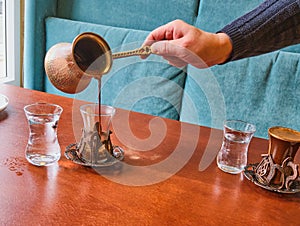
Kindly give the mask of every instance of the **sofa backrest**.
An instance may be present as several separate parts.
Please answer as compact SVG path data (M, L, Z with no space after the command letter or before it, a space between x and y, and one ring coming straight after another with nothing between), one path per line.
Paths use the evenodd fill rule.
M85 0L57 0L57 17L65 18L73 20L118 27L142 30L147 30L149 31L165 23L173 20L179 18L189 23L194 23L198 11L199 1L197 0L174 0L168 1L146 0L134 0L130 1L118 0L89 0L88 2Z
M222 128L222 124L225 119L238 119L250 122L256 125L257 130L254 136L268 138L268 128L274 126L283 126L295 129L300 131L300 89L298 88L300 84L300 54L296 53L281 51L271 53L226 64L217 66L204 70L195 69L189 66L187 76L184 92L184 97L182 103L181 120L187 122L199 124L217 128Z

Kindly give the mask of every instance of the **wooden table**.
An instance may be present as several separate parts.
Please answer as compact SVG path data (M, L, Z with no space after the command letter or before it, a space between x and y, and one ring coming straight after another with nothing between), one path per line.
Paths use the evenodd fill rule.
M71 99L7 85L0 85L0 92L8 97L10 101L6 110L0 113L0 218L0 225L192 225L300 225L300 194L281 194L268 191L253 184L243 174L235 175L226 174L218 169L214 157L220 147L222 135L221 131L180 122L127 111L118 109L113 122L113 143L124 148L126 152L124 162L109 168L95 169L78 165L65 158L63 154L67 145L76 142L78 131L73 132L73 124L80 125L81 116L73 117L79 111L76 107L76 103ZM51 102L61 105L64 110L58 126L58 137L62 150L62 156L58 163L47 167L36 167L26 161L24 154L29 132L23 109L25 105L35 102ZM267 152L268 142L262 139L254 138L250 144L248 162L252 163L259 162L262 154ZM300 162L299 153L296 160Z

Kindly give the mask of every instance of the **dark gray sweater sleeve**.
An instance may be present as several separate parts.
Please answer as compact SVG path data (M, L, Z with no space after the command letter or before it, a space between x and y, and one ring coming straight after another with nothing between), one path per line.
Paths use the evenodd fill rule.
M233 51L229 60L236 60L269 52L294 44L300 43L300 0L267 0L253 10L224 27L220 32L226 33L231 39L233 46Z

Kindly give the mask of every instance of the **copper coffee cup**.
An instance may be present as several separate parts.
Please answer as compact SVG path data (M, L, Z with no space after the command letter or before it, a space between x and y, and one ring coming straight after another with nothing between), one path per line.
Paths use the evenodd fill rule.
M300 143L300 132L294 130L289 128L282 127L276 126L278 127L273 127L268 129L269 139L269 148L268 153L272 158L275 164L284 168L285 163L289 162L293 162L296 154L299 149ZM277 169L275 169L275 173L273 177L270 182L271 184L276 185L282 185L282 177L291 175L294 172L281 172Z

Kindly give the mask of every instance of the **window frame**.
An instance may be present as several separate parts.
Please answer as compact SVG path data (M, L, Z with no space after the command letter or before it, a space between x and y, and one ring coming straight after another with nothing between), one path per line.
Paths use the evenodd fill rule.
M4 25L5 36L4 39L4 51L6 70L5 69L6 75L0 78L0 83L7 83L19 86L21 85L21 77L20 70L21 66L20 51L21 48L20 37L21 22L20 17L20 0L3 0L3 14L5 22Z

